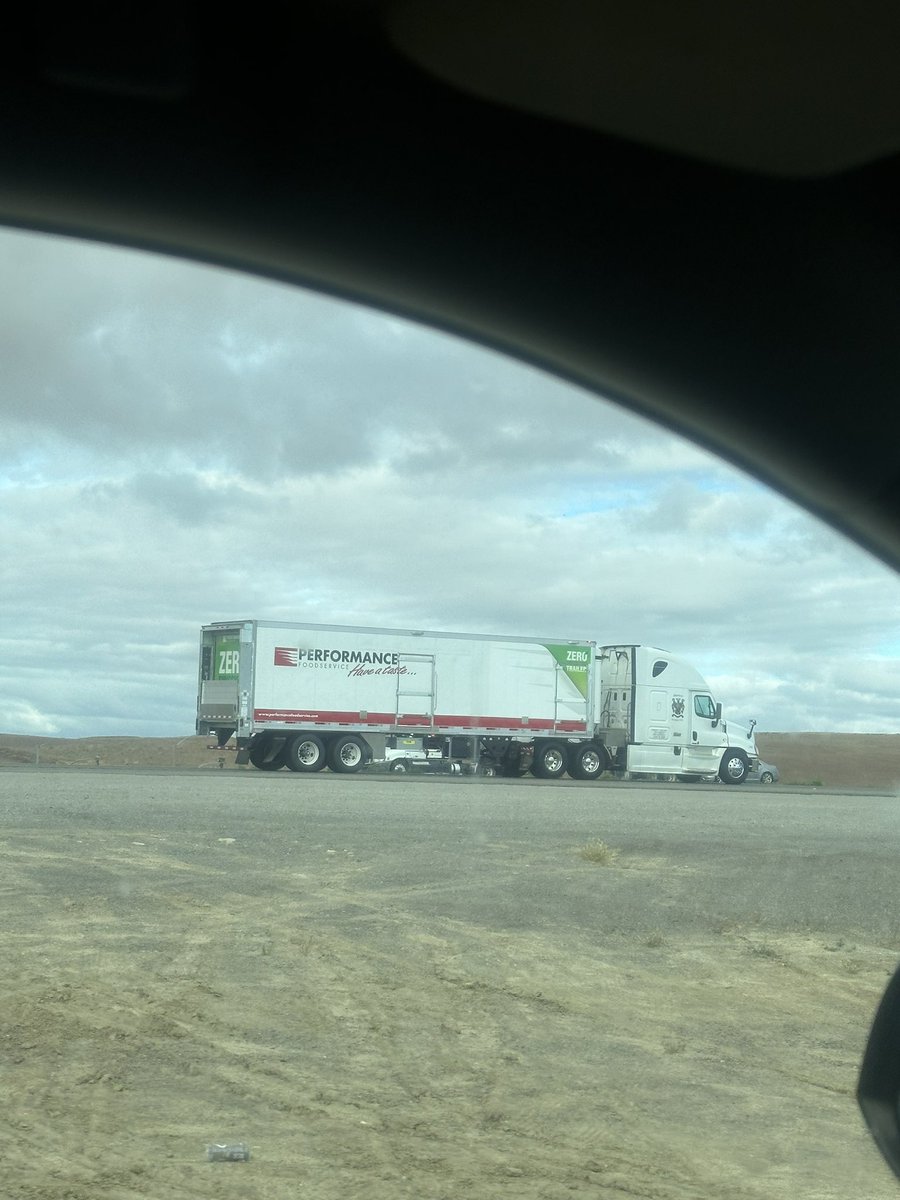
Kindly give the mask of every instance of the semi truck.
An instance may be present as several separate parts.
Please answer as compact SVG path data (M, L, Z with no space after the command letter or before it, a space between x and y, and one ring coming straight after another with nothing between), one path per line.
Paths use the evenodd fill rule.
M245 620L208 623L201 630L196 730L215 739L218 748L235 743L238 761L262 770L359 772L375 759L370 738L383 737L394 762L414 740L421 755L448 773L517 776L529 772L542 779L592 780L604 775L718 779L740 785L759 761L752 728L724 720L721 706L696 668L666 650L644 645L599 645L594 641Z

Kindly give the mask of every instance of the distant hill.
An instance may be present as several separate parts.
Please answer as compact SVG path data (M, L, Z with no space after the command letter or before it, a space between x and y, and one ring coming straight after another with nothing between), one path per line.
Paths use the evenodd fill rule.
M812 733L761 733L757 731L757 744L762 758L778 766L782 783L808 783L818 781L829 787L855 787L900 790L900 735Z
M761 756L778 767L783 784L819 784L830 787L855 787L900 790L900 735L860 735L817 733L756 733ZM224 757L224 769L234 769L234 753L210 748L211 738L191 736L179 738L99 737L76 739L0 734L0 766L32 765L82 767L218 769L220 757Z
M0 734L0 765L29 765L87 767L100 767L218 768L218 752L207 748L212 738L191 736L183 738L99 737L75 739L49 737ZM225 752L227 766L233 765L234 753Z

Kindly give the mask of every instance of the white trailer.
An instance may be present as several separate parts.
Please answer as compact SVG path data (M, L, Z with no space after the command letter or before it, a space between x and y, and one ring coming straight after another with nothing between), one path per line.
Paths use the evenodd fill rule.
M724 721L708 687L696 670L667 652L644 646L598 646L591 640L546 639L247 620L211 623L202 628L198 694L197 732L215 736L220 747L236 739L239 760L264 770L356 772L374 759L369 738L381 734L392 752L414 739L433 767L456 773L502 774L593 779L609 770L621 774L707 777L740 783L758 758L752 732Z

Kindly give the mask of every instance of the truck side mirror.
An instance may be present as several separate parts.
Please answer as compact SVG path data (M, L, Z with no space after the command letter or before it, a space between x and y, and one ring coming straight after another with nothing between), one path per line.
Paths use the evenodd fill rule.
M722 706L721 702L717 702L715 708L715 717L713 723L714 728L720 723L722 716Z
M857 1099L866 1123L880 1152L896 1175L900 1176L900 968L888 984L873 1023L860 1072L857 1094Z

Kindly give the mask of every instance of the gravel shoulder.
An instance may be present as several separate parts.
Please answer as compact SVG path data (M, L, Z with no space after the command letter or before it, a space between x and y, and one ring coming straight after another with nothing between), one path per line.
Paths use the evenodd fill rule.
M896 801L881 796L779 795L768 789L565 788L497 782L268 777L239 772L168 774L8 770L0 773L4 975L1 981L4 1193L23 1200L152 1197L535 1197L795 1197L894 1196L895 1186L864 1133L852 1099L859 1057L878 997L900 952L900 912L895 904ZM207 1164L204 1146L224 1139L249 1141L254 1157L248 1164ZM611 853L594 862L600 840Z

